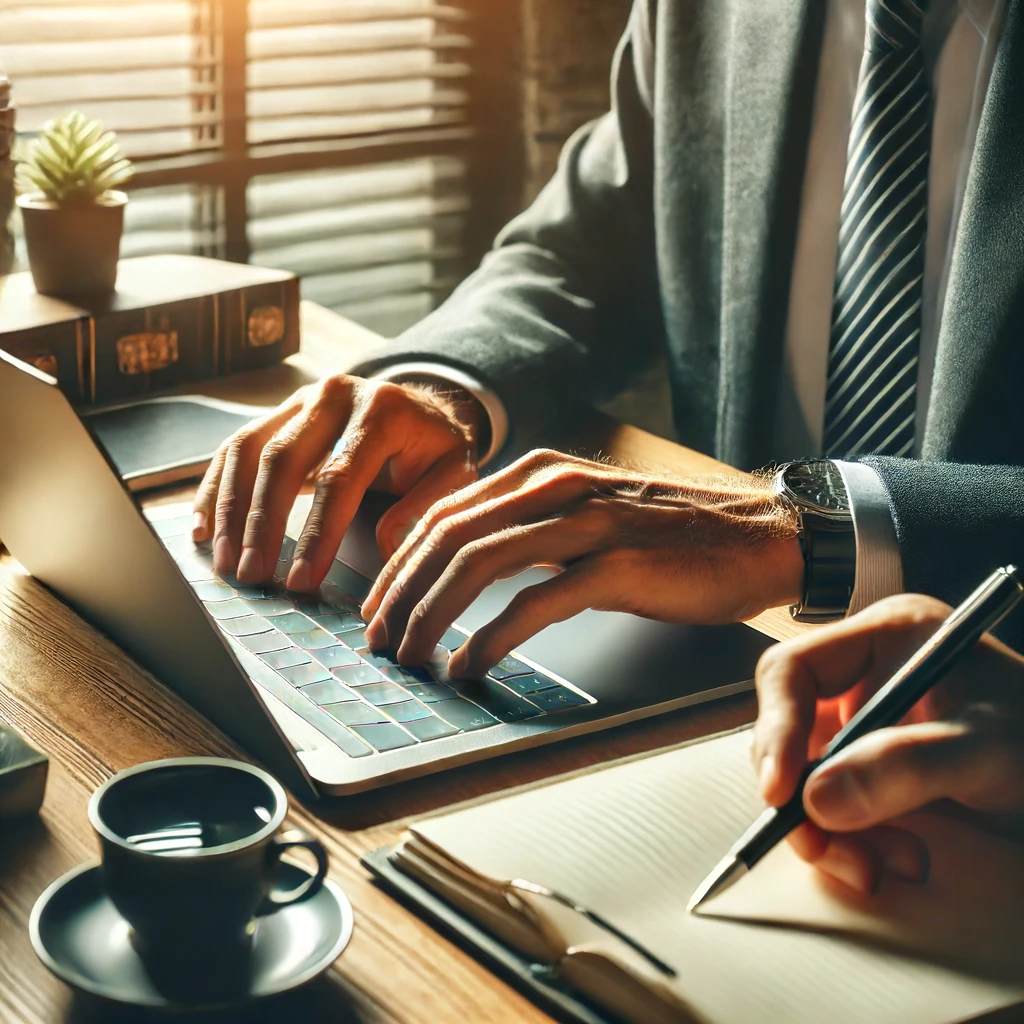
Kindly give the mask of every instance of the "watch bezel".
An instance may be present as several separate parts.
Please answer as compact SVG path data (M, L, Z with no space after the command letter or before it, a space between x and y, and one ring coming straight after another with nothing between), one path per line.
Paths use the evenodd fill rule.
M814 459L787 463L778 469L775 479L775 492L788 500L800 515L811 514L833 523L846 525L852 523L852 513L849 507L845 509L834 509L820 505L794 490L790 485L786 475L794 470L812 465L826 463L832 460Z

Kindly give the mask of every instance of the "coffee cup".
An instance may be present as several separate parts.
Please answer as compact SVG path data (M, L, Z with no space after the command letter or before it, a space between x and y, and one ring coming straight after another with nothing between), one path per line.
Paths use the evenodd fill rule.
M89 819L100 840L104 884L109 898L133 930L132 943L147 962L178 965L187 974L199 967L204 972L243 962L260 917L310 898L321 888L329 864L323 844L300 829L278 832L287 812L287 797L279 782L261 769L239 761L195 756L147 763L120 772L96 790L89 804ZM317 873L291 891L276 888L276 867L283 852L300 846L316 857Z

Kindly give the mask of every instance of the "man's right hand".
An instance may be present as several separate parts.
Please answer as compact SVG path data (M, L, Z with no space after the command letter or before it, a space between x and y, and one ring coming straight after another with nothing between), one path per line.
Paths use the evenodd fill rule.
M287 583L290 589L304 592L320 586L365 492L376 488L402 497L381 519L376 534L382 555L388 559L421 515L436 501L477 478L477 438L485 412L470 395L456 402L424 388L337 375L301 389L267 416L243 427L220 447L199 488L194 506L192 538L198 542L213 538L214 566L219 573L236 572L240 583L256 583L268 579L274 572L291 507L308 476L316 470L315 493L311 510L297 544Z

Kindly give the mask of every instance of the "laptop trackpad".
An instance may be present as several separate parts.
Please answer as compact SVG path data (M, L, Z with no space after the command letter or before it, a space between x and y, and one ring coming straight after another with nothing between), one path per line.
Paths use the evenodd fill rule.
M626 613L588 610L562 623L555 623L518 647L523 654L602 700L621 708L640 707L752 678L759 655L773 643L772 639L743 624L720 626L681 626L649 620ZM341 560L369 578L375 578L383 564L376 545L375 530L378 519L395 500L391 495L372 493L366 497L338 552ZM499 581L486 589L458 619L460 625L473 630L494 618L521 589L552 577L554 570L536 567L510 579Z

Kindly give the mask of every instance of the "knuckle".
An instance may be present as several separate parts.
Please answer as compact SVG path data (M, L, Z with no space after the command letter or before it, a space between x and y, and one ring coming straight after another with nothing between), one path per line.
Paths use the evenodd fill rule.
M369 408L372 413L383 414L391 413L405 403L408 399L408 394L402 386L388 381L376 383L369 400Z
M335 374L325 378L320 384L318 398L325 404L333 404L345 402L350 398L353 389L354 379L347 374Z
M291 462L291 448L285 440L275 437L270 440L264 447L260 456L260 465L262 470L272 474L283 472Z

